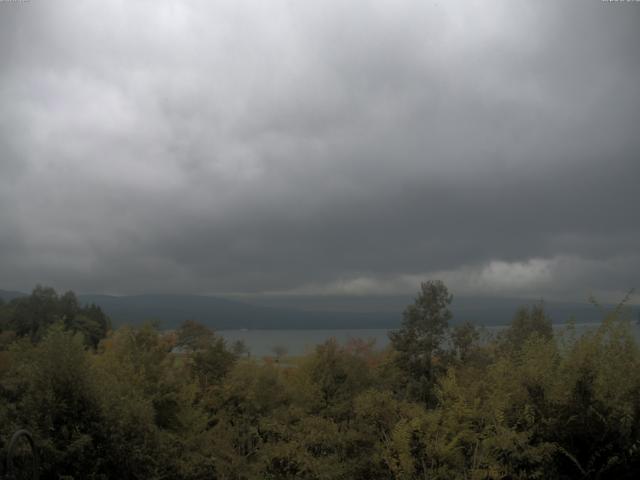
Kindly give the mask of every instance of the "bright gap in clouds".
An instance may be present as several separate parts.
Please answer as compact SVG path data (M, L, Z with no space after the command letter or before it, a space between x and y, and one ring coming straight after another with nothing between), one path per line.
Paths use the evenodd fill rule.
M389 275L384 277L360 276L340 280L322 285L314 284L295 289L269 293L279 295L399 295L415 293L420 283L426 279L442 279L455 295L468 296L508 297L538 299L586 301L591 293L602 301L617 303L631 290L612 289L607 286L607 277L602 278L603 273L618 281L620 276L627 278L624 274L627 258L622 257L609 261L596 261L567 256L560 256L549 259L538 258L525 261L510 262L501 260L493 260L481 265L463 266L455 270L425 271L420 273ZM592 287L582 292L576 291L575 285L583 285L584 278L591 279ZM638 303L639 299L637 295L631 295L631 303ZM636 257L633 264L640 267L640 257Z

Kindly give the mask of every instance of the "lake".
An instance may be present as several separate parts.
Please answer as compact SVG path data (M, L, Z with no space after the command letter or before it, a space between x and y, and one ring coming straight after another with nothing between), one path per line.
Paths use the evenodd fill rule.
M274 354L272 350L276 345L286 348L288 355L301 355L312 351L316 345L320 344L333 337L342 344L353 338L368 339L375 339L377 348L384 348L388 343L388 329L348 329L304 330L298 329L296 330L220 330L216 332L225 339L229 345L238 340L243 340L253 356L261 357Z
M316 346L331 338L335 338L341 345L354 338L366 340L373 339L376 347L381 349L387 346L389 342L388 334L390 329L339 329L311 330L297 329L295 330L220 330L216 332L225 339L229 345L238 340L243 340L253 356L261 357L273 354L273 348L277 346L286 348L288 355L300 355L311 352ZM576 323L576 333L582 333L597 327L598 323ZM485 326L486 334L492 335L505 328L505 326ZM640 340L640 327L634 323L634 331L636 339ZM554 330L561 330L566 324L554 324Z

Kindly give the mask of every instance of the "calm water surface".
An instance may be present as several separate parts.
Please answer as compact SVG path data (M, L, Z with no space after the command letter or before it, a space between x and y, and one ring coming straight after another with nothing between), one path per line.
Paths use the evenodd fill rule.
M230 344L238 340L244 341L253 356L261 357L273 354L274 347L284 347L289 355L300 355L311 352L315 346L324 342L330 338L334 338L342 344L352 339L357 338L365 340L374 339L376 348L384 348L389 342L388 334L390 329L328 329L326 330L221 330L217 332ZM596 323L577 323L575 333L580 334L598 326ZM505 326L486 326L484 335L492 335L500 331ZM640 340L640 327L634 324L634 331L636 339ZM566 324L556 324L553 329L560 330L564 328Z

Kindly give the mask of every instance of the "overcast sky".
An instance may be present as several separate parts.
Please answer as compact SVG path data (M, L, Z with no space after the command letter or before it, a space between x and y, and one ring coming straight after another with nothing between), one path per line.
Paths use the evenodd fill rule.
M455 293L583 299L590 291L615 297L640 282L640 2L615 3L590 0L362 1L358 0L98 1L94 0L0 2L0 288L30 290L37 282L75 291L125 294L147 292L199 293L258 292L342 293L412 293L423 279L443 278Z

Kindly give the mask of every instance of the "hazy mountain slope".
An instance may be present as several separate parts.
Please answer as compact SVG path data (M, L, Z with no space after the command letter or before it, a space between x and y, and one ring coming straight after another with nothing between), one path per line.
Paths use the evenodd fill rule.
M174 327L184 320L189 319L198 321L217 329L237 329L241 328L260 329L285 328L297 329L312 328L384 328L394 326L395 315L384 312L334 312L330 314L319 311L310 311L255 305L208 296L170 295L146 295L123 297L99 295L79 295L82 303L96 303L111 317L115 324L129 323L138 324L146 320L158 320L165 329Z
M412 295L369 296L340 296L336 295L318 296L303 295L289 296L272 295L270 296L242 296L234 297L238 300L255 305L283 308L294 308L305 311L324 312L330 315L335 312L375 312L388 315L393 321L394 325L399 322L404 308L415 300ZM491 325L503 325L509 323L519 307L536 303L537 301L528 299L485 297L463 297L455 296L451 307L454 315L453 323L468 321L478 324ZM589 323L601 321L602 313L591 304L574 302L544 301L545 308L554 323L564 323L573 317L578 323ZM639 308L634 305L634 316L637 317ZM613 308L610 304L605 308Z
M79 296L81 303L96 303L109 315L115 325L128 324L140 324L148 320L157 320L162 328L173 328L186 319L196 320L216 329L292 329L395 328L400 324L403 309L413 301L413 296L237 296L232 299L208 296L184 295L154 295L116 296L89 294ZM455 323L466 321L486 325L503 325L509 323L518 307L533 303L529 300L476 297L455 297L452 307ZM564 323L572 317L579 323L598 322L602 316L601 312L591 305L584 303L545 302L545 307L554 323ZM26 294L20 292L0 290L0 297L6 301ZM634 318L638 316L638 306L634 311Z
M0 290L0 299L4 300L5 301L9 301L15 298L26 296L26 294L21 292L15 291Z

